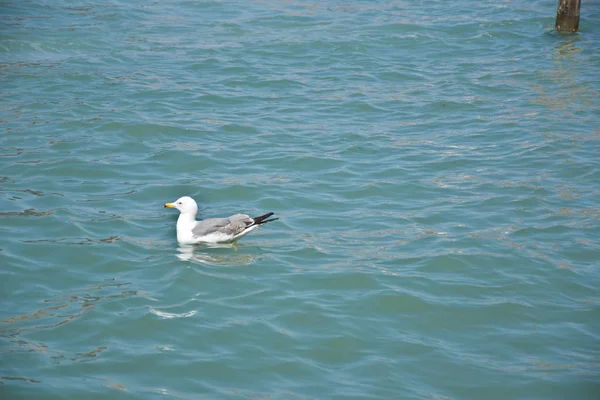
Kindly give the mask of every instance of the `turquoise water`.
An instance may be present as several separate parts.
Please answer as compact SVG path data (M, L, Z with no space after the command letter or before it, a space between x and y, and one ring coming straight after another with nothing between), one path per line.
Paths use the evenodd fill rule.
M511 2L305 1L45 1L7 1L0 6L1 100L0 172L1 234L0 396L4 398L67 399L598 399L600 395L600 55L600 13L596 2L583 2L580 33L562 36L553 31L556 1ZM175 238L176 212L161 207L185 194L196 198L202 217L273 211L281 218L244 238L236 248L179 248Z

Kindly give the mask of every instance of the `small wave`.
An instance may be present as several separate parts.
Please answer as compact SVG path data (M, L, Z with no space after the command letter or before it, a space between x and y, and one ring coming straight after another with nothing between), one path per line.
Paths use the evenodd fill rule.
M156 315L165 319L182 318L186 318L194 315L198 312L196 310L184 313L179 314L175 313L171 313L159 311L152 308L148 309L152 314Z

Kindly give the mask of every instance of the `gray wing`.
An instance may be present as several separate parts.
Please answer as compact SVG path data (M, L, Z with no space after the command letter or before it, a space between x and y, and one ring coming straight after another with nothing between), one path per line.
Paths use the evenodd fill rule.
M247 215L241 214L237 214L227 218L212 218L200 221L197 222L196 226L192 229L192 233L196 236L204 236L212 233L219 232L228 235L235 235L242 232L248 226L253 224L254 220Z

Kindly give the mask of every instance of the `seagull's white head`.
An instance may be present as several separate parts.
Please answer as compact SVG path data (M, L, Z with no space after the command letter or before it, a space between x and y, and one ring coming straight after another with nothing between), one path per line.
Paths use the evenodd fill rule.
M195 216L198 210L196 201L189 196L185 196L180 198L173 203L167 203L163 206L166 208L175 208L179 210L181 214L191 214Z

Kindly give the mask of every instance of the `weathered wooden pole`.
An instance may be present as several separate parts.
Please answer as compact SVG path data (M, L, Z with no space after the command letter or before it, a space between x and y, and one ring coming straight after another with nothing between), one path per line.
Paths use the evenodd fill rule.
M558 31L567 32L577 32L579 26L580 12L580 8L581 0L559 0L558 5L556 21L555 26Z

